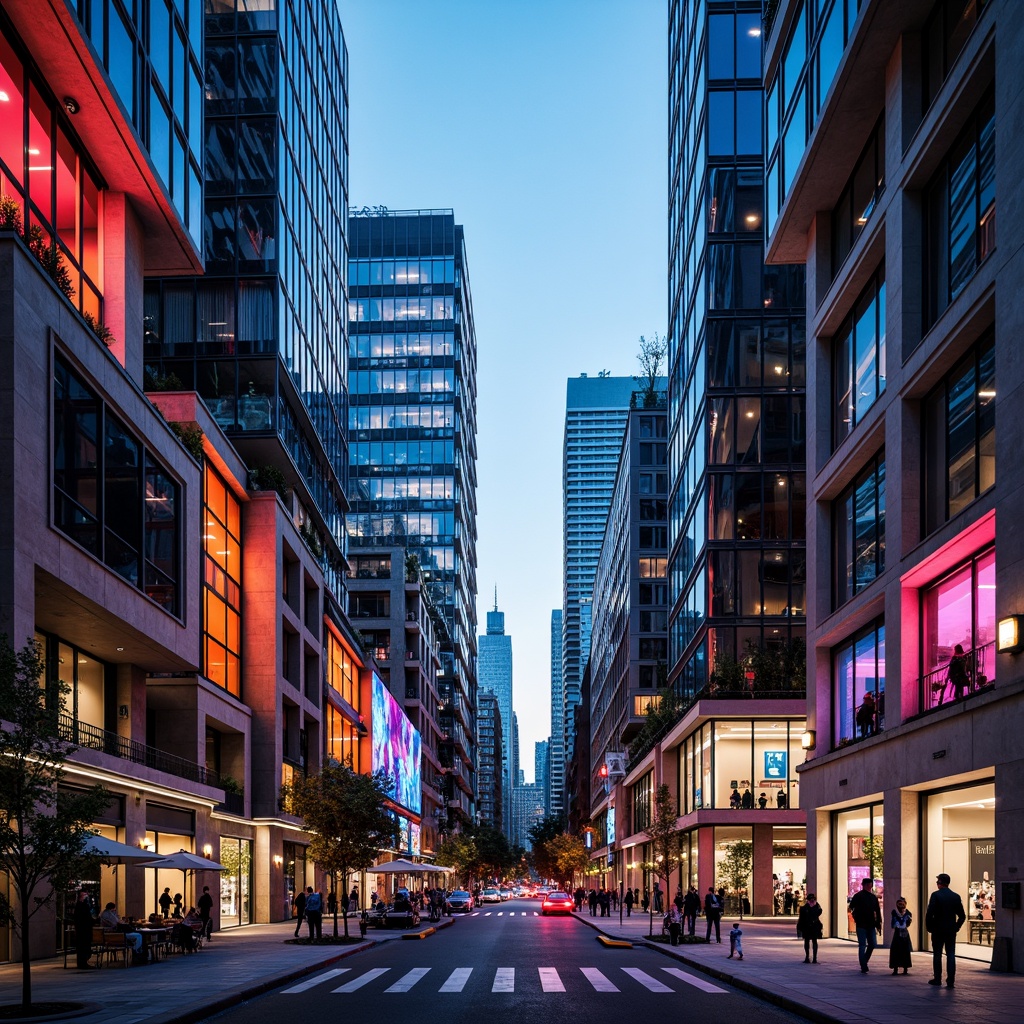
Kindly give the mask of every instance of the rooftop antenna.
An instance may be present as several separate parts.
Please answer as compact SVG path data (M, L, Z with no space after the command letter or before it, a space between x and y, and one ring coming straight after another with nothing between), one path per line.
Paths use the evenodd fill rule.
M494 593L494 611L497 612L498 610L497 589L495 584Z

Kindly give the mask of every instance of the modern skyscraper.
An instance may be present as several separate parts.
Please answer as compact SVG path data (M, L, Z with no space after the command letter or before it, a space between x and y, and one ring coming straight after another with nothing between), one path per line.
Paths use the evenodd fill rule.
M345 272L348 171L347 126L347 53L336 6L307 6L288 0L271 9L247 10L230 3L213 2L205 25L205 276L200 279L166 279L146 285L144 355L148 366L186 390L196 390L265 489L278 472L296 495L296 517L322 563L331 592L343 604L345 480L347 475L346 416Z
M815 469L808 499L808 708L807 761L800 773L804 804L813 809L807 832L808 872L833 935L848 936L847 897L860 876L875 875L889 905L899 893L923 906L940 871L963 897L970 923L958 935L957 956L991 961L994 969L1024 971L1024 950L1013 940L1015 869L1024 850L1024 831L1018 812L1022 750L1021 621L1024 539L1019 531L1022 421L1015 402L1024 380L1021 358L1024 206L1021 72L1024 50L1020 4L1011 0L823 3L782 0L766 27L768 259L807 261L808 357L808 464ZM915 921L916 948L928 949L931 936Z
M547 806L547 786L550 740L535 741L534 768L534 782L542 787L545 794L545 813L548 813Z
M573 709L579 704L585 639L581 621L581 604L588 608L622 442L623 430L636 384L632 377L586 376L568 379L563 447L563 597L561 694L562 759L567 762L573 755ZM552 805L567 810L563 776L560 789L552 794Z
M550 683L551 707L550 713L551 731L548 740L548 769L545 796L546 814L561 819L565 813L564 793L565 775L564 736L563 724L564 720L562 681L563 610L556 609L551 611L550 630L550 650L551 654Z
M698 4L674 0L670 5L669 290L669 631L668 680L686 700L704 692L716 664L741 662L762 648L782 653L803 642L805 606L805 345L803 267L764 265L764 165L761 120L761 0Z
M349 269L351 510L346 523L353 556L362 548L399 545L415 558L432 602L444 621L438 689L443 706L441 761L458 767L453 776L456 788L447 795L451 824L474 821L477 668L476 567L476 342L464 233L451 210L395 212L377 208L351 212L348 223L350 252Z
M502 727L502 779L503 801L502 816L507 835L512 825L512 795L518 780L516 721L513 710L513 672L512 639L505 633L504 613L498 610L496 590L494 608L486 613L486 634L478 636L478 685L480 691L487 690L495 694L500 711Z
M503 818L504 796L502 763L504 759L502 747L502 726L500 705L497 695L489 690L481 690L478 695L477 710L478 742L478 762L477 767L479 824L504 831L508 826Z

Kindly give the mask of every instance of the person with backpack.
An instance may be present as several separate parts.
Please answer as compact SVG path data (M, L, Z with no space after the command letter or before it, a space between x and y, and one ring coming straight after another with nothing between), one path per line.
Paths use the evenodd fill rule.
M306 895L305 908L305 914L309 932L309 942L322 938L322 921L323 899L319 892L308 886Z
M721 924L722 904L713 886L709 886L704 901L704 911L707 922L706 941L710 943L712 927L714 928L717 943L721 944L720 922Z
M306 900L306 894L300 888L293 900L293 904L296 914L296 924L294 933L294 937L298 938L300 933L300 929L304 919Z

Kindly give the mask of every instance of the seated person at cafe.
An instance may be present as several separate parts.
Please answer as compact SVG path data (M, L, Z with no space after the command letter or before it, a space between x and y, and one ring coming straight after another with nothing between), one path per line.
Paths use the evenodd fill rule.
M100 924L106 929L120 931L124 927L116 911L114 903L108 902L99 918ZM125 931L126 938L136 954L141 952L142 944L142 934L136 931Z
M181 922L173 925L172 940L188 952L193 952L198 948L199 938L197 932L202 926L202 920L195 908L193 906Z

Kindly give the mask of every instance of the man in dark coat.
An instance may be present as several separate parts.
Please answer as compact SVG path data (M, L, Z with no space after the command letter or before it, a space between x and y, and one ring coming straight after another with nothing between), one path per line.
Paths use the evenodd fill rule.
M955 982L955 946L956 934L964 924L966 917L961 896L949 888L950 876L941 872L936 878L937 888L931 895L926 912L925 923L926 930L930 933L933 952L933 978L928 981L930 985L941 985L942 959L944 949L946 954L946 986L953 989Z
M710 943L712 928L714 928L717 943L721 943L720 925L722 910L722 904L713 886L709 886L704 901L704 910L707 923L706 941Z
M212 917L213 899L210 894L208 886L204 886L202 894L197 902L197 909L202 921L204 939L208 941L212 935Z
M293 900L293 904L296 911L296 925L294 935L297 939L300 933L300 929L304 919L305 913L306 897L305 893L300 887Z
M688 934L692 937L695 933L695 926L701 903L699 895L695 887L691 885L684 897L683 905L684 927L688 930Z
M79 892L77 901L73 911L77 965L78 969L88 969L94 966L89 963L92 949L92 930L94 922L90 898L85 890Z
M882 923L880 903L873 891L873 878L867 877L862 879L861 888L850 900L848 909L854 921L858 940L858 950L861 973L868 973L868 962L876 945L876 932L879 936L882 931Z

